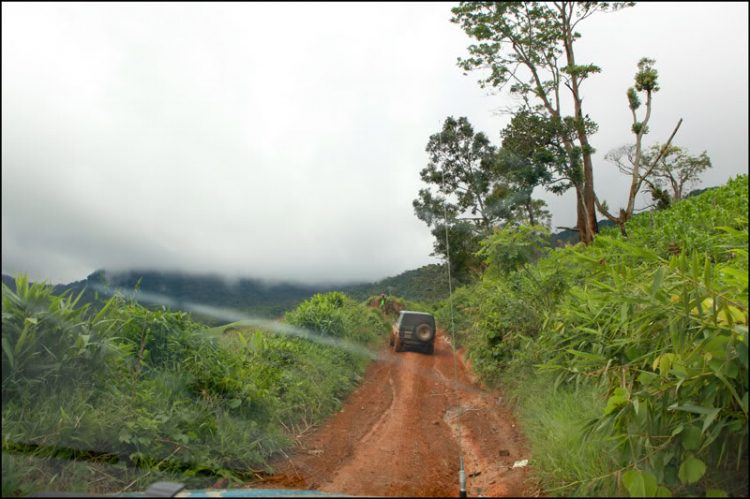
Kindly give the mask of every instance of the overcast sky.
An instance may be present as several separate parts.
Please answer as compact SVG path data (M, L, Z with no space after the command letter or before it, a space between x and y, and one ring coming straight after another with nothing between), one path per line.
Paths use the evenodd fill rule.
M447 116L465 116L496 143L509 118L495 111L512 103L505 95L491 95L476 84L479 74L464 76L455 61L472 41L450 20L452 4L365 3L350 4L2 3L2 273L28 272L31 278L58 283L81 279L96 269L149 268L309 282L372 281L434 262L430 230L414 216L412 202L422 185L418 172L428 163L424 145ZM576 49L577 63L594 62L604 70L583 85L584 111L601 126L593 138L596 191L614 209L625 201L629 181L602 159L608 150L632 141L626 95L641 56L655 58L662 90L655 95L648 143L665 141L680 117L685 120L674 142L696 154L706 149L715 167L704 176L703 186L719 185L748 169L748 3L705 3L645 3L624 11L596 15L582 23ZM574 226L572 192L561 197L540 191L554 215L553 226Z

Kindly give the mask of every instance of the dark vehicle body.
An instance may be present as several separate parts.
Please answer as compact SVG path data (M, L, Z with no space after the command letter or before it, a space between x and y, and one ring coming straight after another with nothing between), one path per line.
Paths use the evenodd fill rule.
M413 347L421 350L429 354L434 353L434 346L436 335L436 328L434 316L428 313L412 311L401 311L397 321L392 327L390 343L398 353L408 347Z

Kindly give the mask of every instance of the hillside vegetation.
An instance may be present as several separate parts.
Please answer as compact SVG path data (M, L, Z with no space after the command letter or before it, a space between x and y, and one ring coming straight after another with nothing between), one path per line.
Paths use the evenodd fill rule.
M640 214L627 223L627 239L615 229L603 230L590 246L576 245L549 251L542 228L524 227L499 231L482 242L481 255L488 267L480 281L458 290L453 297L460 343L469 350L472 365L486 383L505 385L518 403L518 410L532 446L533 462L547 491L559 494L655 496L723 494L748 495L748 175L742 175L719 188L673 203L669 210ZM445 324L447 303L438 304L437 317Z
M151 482L170 479L185 483L190 488L206 487L222 477L235 481L256 479L260 472L269 471L268 459L289 445L294 437L342 406L342 401L361 377L370 358L368 347L382 341L390 326L377 309L368 308L337 292L314 296L292 312L272 332L241 325L214 335L184 313L162 308L153 311L119 296L112 297L97 314L88 314L88 305L76 306L82 295L53 296L51 286L29 285L25 276L18 276L15 290L2 286L2 421L3 432L2 489L4 497L40 490L106 493L144 490Z
M279 318L316 294L337 291L345 293L357 301L364 301L368 296L384 293L417 302L434 303L448 296L447 270L445 266L432 264L372 283L339 285L307 285L288 283L271 284L255 279L240 279L232 284L218 276L135 270L120 272L95 271L84 280L53 286L52 295L83 293L78 305L89 304L89 312L98 311L104 304L109 293L117 289L131 291L137 286L141 293L134 296L139 303L156 311L164 302L155 301L154 297L171 302L174 310L190 311L183 305L188 304L217 307L261 318ZM225 319L192 313L193 320L212 326L226 325ZM15 279L3 274L2 281L10 290L15 291Z
M448 274L446 265L431 264L416 269L404 272L396 276L387 278L372 284L361 285L343 290L349 295L358 300L365 300L367 297L384 293L402 298L413 302L432 303L442 300L448 296Z

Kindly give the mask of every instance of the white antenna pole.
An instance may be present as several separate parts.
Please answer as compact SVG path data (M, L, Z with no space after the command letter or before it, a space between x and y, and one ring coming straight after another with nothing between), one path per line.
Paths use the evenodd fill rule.
M462 443L462 435L460 401L458 394L457 355L456 350L455 329L452 302L452 286L450 256L450 249L447 210L447 203L444 203L444 213L446 240L446 252L448 272L449 290L449 304L451 321L452 341L452 346L454 369L454 391L458 409L457 414L457 419L460 468L459 475L460 497L463 498L467 497L466 486L466 477L464 467L464 463ZM447 193L445 190L445 172L443 167L442 174L442 187L447 200ZM442 127L439 137L439 145L442 146Z

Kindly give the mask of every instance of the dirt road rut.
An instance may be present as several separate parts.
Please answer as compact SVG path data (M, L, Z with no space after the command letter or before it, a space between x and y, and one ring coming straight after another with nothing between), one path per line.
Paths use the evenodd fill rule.
M454 380L454 363L450 345L443 335L438 335L433 356L411 351L396 353L384 346L381 360L372 362L365 375L364 381L348 399L342 411L331 417L324 426L302 438L299 446L289 457L272 464L279 471L257 486L308 489L353 495L402 496L458 496L459 444L458 422L460 417L468 495L504 496L534 495L535 490L526 480L526 468L512 465L529 457L509 409L504 407L500 396L480 390L471 380L465 365L459 360L457 366L459 386L457 401Z

